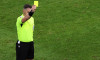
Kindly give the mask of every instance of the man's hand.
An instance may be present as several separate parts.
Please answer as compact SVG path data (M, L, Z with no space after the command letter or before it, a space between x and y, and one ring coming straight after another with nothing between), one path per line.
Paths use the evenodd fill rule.
M36 8L36 5L33 5L31 9L32 9L32 12L35 12Z

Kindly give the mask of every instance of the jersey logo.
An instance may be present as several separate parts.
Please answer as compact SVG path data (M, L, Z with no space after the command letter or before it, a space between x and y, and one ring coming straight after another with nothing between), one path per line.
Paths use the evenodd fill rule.
M22 18L22 16L19 17Z

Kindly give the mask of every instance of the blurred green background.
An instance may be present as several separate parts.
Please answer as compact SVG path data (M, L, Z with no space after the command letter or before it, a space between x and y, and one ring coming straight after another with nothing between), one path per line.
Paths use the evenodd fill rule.
M100 0L40 0L39 2L39 6L36 11L33 17L35 18L35 29L34 33L35 51L35 59L33 60L100 60ZM34 1L35 0L0 0L0 60L15 60L16 58L15 48L15 44L17 40L16 23L17 17L19 17L22 13L22 11L24 4L29 4L33 5Z

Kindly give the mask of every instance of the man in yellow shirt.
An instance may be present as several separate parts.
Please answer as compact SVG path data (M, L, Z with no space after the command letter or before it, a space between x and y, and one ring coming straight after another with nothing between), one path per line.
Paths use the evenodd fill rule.
M25 4L23 9L23 13L19 18L18 16L16 24L17 30L18 40L16 44L16 60L33 60L34 56L34 45L33 38L34 24L34 18L32 16L34 13L36 9L36 6L34 5L32 6L28 4Z

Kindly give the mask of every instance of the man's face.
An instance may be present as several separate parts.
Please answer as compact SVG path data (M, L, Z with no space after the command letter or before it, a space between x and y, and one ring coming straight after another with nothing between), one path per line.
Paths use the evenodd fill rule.
M26 8L28 9L23 9L23 13L26 14L28 14L31 10L31 8Z
M34 13L36 9L36 6L34 5L33 4L32 8L29 8L23 9L23 13L27 14L32 10Z
M28 14L31 10L31 8L27 8L26 11Z

